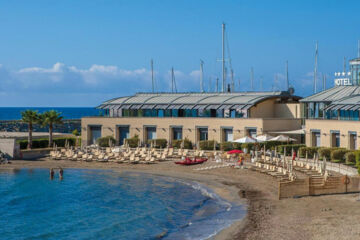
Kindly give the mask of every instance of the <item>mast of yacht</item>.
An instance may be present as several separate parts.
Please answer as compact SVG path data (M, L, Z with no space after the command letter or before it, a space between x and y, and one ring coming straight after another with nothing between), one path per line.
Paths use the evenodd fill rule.
M153 59L151 59L151 71L152 85L152 91L154 94L155 90L154 75L153 64Z
M222 92L225 92L226 79L225 64L225 23L222 23L222 61L221 59L222 63Z
M175 80L174 69L172 66L171 73L171 77L172 83L171 85L172 93L177 92L176 82Z
M286 90L289 90L289 81L288 66L288 61L286 61Z
M203 76L203 64L204 64L203 60L200 59L200 92L204 92Z
M318 41L316 41L315 54L315 59L314 74L314 93L318 92L317 91L317 74L318 68L317 70L318 66Z

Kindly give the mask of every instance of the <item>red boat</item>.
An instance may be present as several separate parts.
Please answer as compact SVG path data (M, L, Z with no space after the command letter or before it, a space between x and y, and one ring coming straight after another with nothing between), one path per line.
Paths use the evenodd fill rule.
M185 158L185 160L181 161L174 162L176 163L174 164L186 165L190 165L201 164L207 161L209 159L205 158L199 158L191 159L189 157Z

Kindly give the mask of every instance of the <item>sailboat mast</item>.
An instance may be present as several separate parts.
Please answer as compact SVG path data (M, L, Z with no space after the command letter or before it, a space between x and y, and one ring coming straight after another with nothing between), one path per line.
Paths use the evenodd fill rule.
M286 61L286 90L289 90L289 81L288 66L288 61Z
M318 63L318 42L316 41L315 55L315 59L314 74L314 93L318 92L317 91L317 74L318 68L317 70L318 66L317 67Z
M222 23L222 92L225 92L225 88L226 82L225 82L226 77L225 68L225 23Z
M153 59L151 59L151 71L152 85L152 91L154 94L155 88L155 87L154 84L155 86L154 81L154 76L153 63Z
M174 90L174 70L172 66L171 73L171 91L173 94Z
M200 92L204 92L203 75L203 63L204 63L201 59L200 61Z

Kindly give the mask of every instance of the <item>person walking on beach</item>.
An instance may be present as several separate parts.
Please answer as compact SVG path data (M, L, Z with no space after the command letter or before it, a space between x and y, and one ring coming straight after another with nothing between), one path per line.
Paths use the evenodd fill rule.
M50 179L53 180L54 176L54 170L52 167L50 170Z
M63 178L63 170L61 167L59 170L59 175L61 181Z

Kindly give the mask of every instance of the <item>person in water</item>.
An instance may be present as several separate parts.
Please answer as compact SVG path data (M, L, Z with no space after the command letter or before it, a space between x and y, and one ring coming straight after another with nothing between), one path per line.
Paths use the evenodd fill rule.
M59 176L62 181L63 178L63 170L61 167L59 171Z
M52 167L50 170L50 179L52 180L54 177L54 170Z

